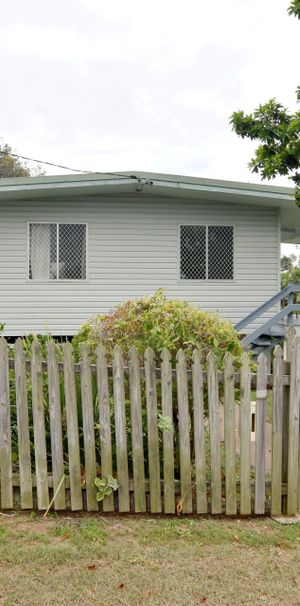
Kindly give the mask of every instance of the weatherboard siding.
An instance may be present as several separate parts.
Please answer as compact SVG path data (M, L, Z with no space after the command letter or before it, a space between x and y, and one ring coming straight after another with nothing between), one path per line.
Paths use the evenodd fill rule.
M141 194L134 198L93 196L83 198L1 202L0 207L0 321L6 324L5 335L19 335L30 332L50 332L57 335L72 334L90 317L100 312L105 312L125 299L149 294L162 287L168 297L182 298L206 310L218 312L235 323L278 291L278 273L279 235L277 210L273 208L188 200L148 197ZM36 282L28 279L28 222L40 222L44 221L88 223L88 281ZM196 281L179 279L179 224L213 224L235 225L235 277L233 281Z

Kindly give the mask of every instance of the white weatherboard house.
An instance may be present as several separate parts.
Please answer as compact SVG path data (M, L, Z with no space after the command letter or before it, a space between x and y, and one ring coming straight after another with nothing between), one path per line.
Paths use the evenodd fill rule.
M235 324L280 290L280 242L300 242L300 211L296 206L289 188L159 174L137 173L133 176L129 174L94 174L6 179L0 179L0 321L5 323L5 336L23 335L30 332L72 336L89 317L101 312L106 312L123 300L149 294L162 287L169 298L181 298L206 310L216 311ZM269 310L264 320L275 311Z

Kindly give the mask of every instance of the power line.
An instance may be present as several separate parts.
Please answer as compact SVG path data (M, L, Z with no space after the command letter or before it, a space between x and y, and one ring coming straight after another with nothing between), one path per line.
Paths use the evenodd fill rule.
M112 172L89 171L85 170L77 169L57 164L51 162L45 161L40 160L13 153L0 150L0 154L5 155L11 156L15 158L26 160L31 162L35 162L39 164L44 164L58 168L71 171L73 172L89 174L93 174L108 175L117 176L129 179L137 179L137 176L133 175L127 175L119 173Z

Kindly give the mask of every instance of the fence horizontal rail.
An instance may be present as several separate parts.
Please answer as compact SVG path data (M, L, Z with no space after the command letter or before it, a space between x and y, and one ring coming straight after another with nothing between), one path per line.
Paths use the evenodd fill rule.
M273 389L274 378L273 374L269 373L267 376L267 389ZM251 388L255 388L257 384L257 376L255 372L250 373ZM236 371L233 375L234 379L234 383L236 386L240 385L241 379L241 373ZM283 385L290 386L290 374L283 374ZM224 382L224 373L218 370L217 375L218 383L223 384ZM74 364L74 370L76 374L80 375L82 366L80 362ZM92 375L96 375L97 371L97 366L94 364L90 364ZM192 381L192 370L187 369L186 374L188 381ZM107 365L108 376L113 376L113 366ZM13 359L9 359L9 368L14 371L15 364ZM129 376L129 367L124 365L124 374L127 379ZM161 368L155 368L156 377L161 379ZM141 378L145 378L145 369L142 365L140 368L140 374ZM47 363L42 361L42 371L47 373ZM207 372L203 370L203 380L204 384L207 384ZM59 372L63 372L63 362L58 362L58 366ZM171 370L172 379L176 379L176 368ZM30 371L31 363L27 358L26 363L26 369Z

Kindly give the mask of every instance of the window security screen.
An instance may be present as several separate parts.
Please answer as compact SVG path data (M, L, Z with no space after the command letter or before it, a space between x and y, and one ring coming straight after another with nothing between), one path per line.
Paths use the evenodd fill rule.
M234 251L233 226L209 226L185 225L180 227L180 275L181 279L193 279L231 280L234 276Z
M220 280L233 279L234 275L234 260L233 237L233 227L227 226L208 226L208 279L216 279Z
M182 279L206 279L206 226L184 226L181 226L180 241L180 255L181 269L180 274Z
M86 225L82 224L52 224L34 223L29 225L29 278L35 280L77 280L86 279Z

